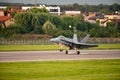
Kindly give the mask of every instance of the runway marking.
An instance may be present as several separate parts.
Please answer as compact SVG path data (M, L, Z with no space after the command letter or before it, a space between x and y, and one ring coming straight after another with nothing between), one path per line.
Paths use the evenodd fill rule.
M79 53L82 54L88 55L90 53Z

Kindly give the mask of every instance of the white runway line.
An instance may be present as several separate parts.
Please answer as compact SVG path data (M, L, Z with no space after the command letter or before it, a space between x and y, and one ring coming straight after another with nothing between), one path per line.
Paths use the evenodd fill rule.
M87 55L90 53L79 53L81 54L85 55L83 54Z

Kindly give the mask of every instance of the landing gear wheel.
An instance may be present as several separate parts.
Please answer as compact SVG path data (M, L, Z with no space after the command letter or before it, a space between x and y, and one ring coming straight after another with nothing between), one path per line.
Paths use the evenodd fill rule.
M68 53L67 49L65 53L68 54Z
M60 49L60 52L63 52L63 49Z
M80 53L80 51L77 51L78 56Z

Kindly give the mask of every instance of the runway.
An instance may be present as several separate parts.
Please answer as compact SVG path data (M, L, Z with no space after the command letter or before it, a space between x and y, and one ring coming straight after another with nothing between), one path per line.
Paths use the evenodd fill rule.
M55 51L21 51L5 52L0 52L0 62L16 62L31 61L43 61L58 60L82 60L97 59L120 59L120 50L80 50L81 54L80 55L74 54L72 52L69 54L65 54L65 52Z

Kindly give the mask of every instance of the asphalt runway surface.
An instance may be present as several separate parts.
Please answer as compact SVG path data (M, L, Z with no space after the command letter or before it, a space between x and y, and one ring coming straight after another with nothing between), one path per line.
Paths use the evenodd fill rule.
M58 51L21 51L5 52L0 52L0 62L15 62L30 61L48 61L63 60L82 60L97 59L120 59L120 50L80 50L80 55L74 54L73 50L72 52L71 50L69 54L65 54L65 51L62 52Z

